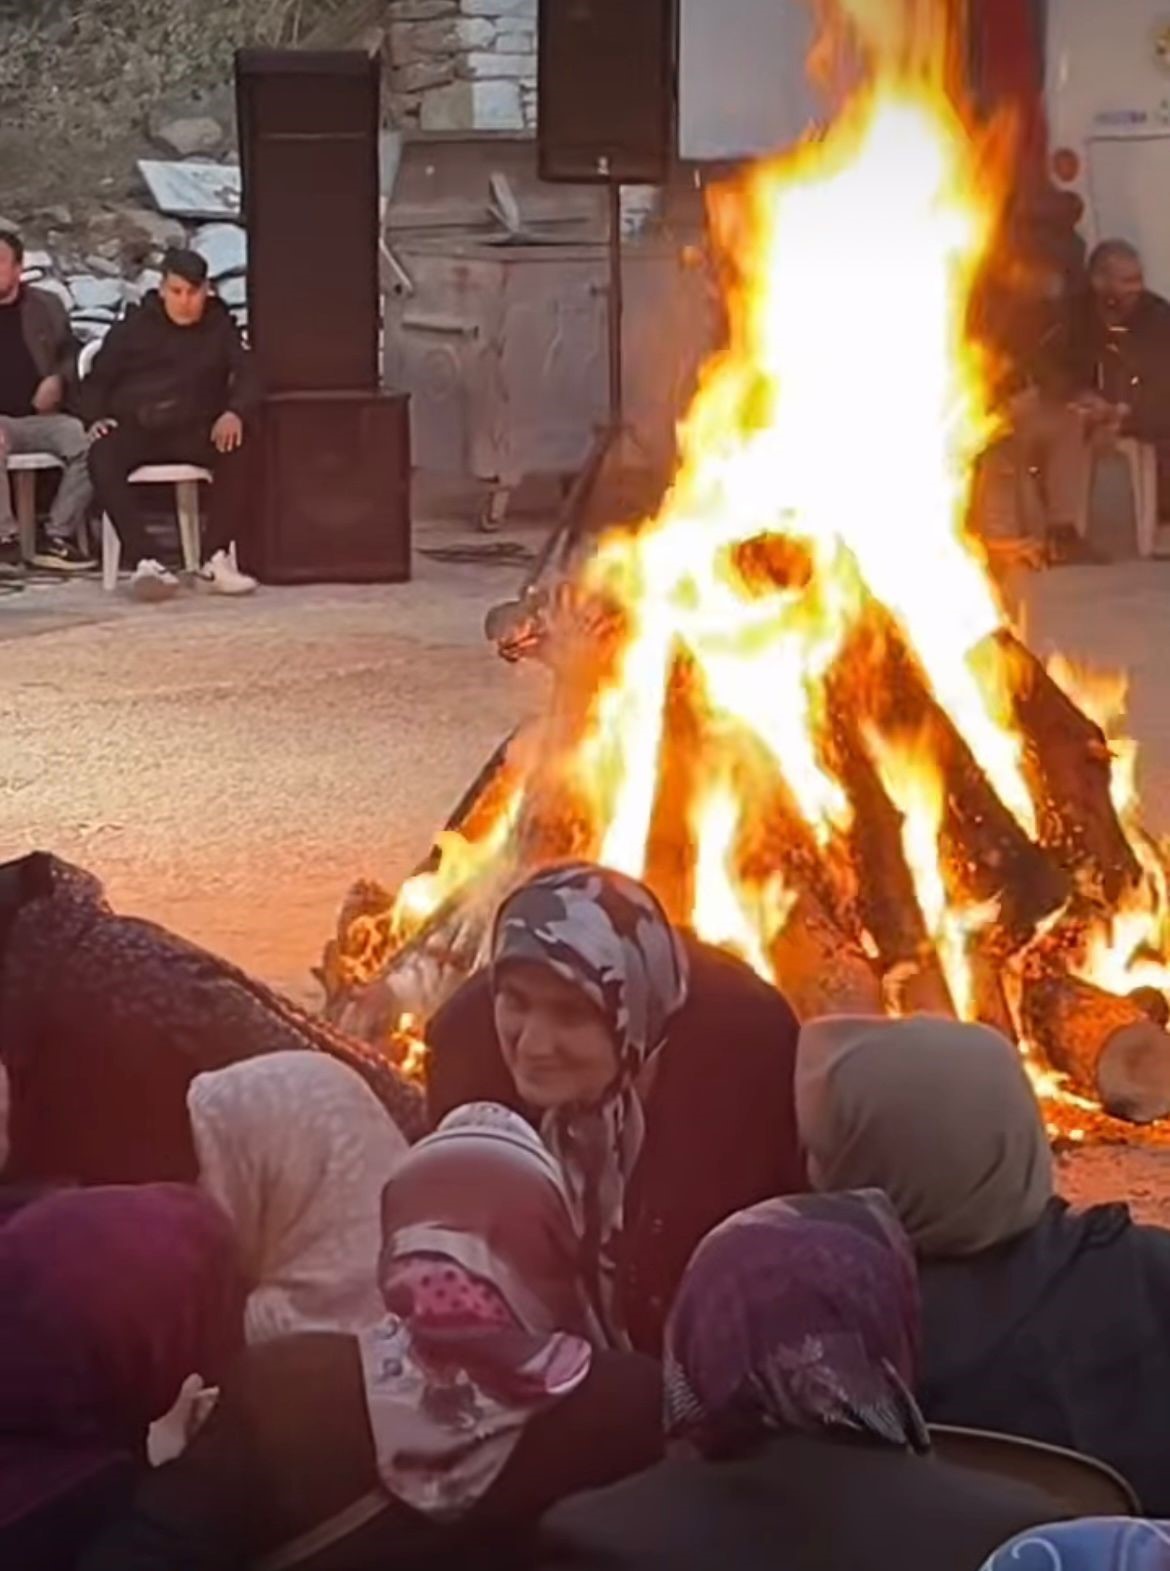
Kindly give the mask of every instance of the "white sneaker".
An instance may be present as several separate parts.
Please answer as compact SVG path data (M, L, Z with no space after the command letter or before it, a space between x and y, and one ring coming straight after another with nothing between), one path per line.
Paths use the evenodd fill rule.
M241 596L253 593L257 588L257 581L239 570L227 551L221 550L214 554L200 570L197 576L198 586L212 593L230 596Z
M155 603L171 599L180 589L179 579L155 559L144 559L139 561L129 581L129 593L136 600L146 603Z

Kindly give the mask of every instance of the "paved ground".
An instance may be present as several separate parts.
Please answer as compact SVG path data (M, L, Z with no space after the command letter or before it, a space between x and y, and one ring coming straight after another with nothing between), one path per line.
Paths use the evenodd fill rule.
M82 862L104 877L117 905L156 918L227 955L307 1002L318 997L309 975L347 885L362 872L395 881L425 852L431 834L504 732L542 696L540 671L505 667L481 638L482 612L516 583L517 568L438 563L419 555L415 582L397 587L267 590L245 603L189 597L165 607L137 608L87 583L36 587L0 600L0 858L41 846ZM1032 644L1132 672L1132 721L1144 744L1142 782L1152 827L1170 831L1170 563L1056 571L1030 581L1025 598ZM1079 1155L1064 1176L1069 1192L1084 1200L1128 1193L1142 1213L1170 1224L1170 1155L1105 1150ZM449 530L420 530L420 544L451 543Z

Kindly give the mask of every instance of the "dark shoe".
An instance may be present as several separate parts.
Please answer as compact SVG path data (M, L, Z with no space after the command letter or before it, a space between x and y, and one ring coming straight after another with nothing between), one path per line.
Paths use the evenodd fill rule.
M1051 566L1074 565L1101 565L1105 559L1083 538L1073 525L1053 525L1048 532L1048 561Z
M25 570L20 551L19 541L15 538L11 540L0 540L0 578L7 579L23 576Z
M65 573L85 572L96 568L96 562L72 540L50 538L37 550L32 559L32 564L43 570Z

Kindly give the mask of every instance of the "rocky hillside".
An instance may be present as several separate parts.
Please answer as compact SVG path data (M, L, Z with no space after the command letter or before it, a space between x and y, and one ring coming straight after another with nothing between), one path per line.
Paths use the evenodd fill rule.
M222 154L232 135L231 61L234 49L242 44L326 44L351 41L384 10L389 0L0 0L0 216L36 232L69 216L71 224L104 205L133 198L136 187L134 161L143 155L175 153L159 133L177 122L186 122L182 152Z

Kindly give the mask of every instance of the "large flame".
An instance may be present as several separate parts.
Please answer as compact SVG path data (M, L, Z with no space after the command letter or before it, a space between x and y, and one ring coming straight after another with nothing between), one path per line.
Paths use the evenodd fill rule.
M801 813L822 844L847 829L852 809L824 757L823 736L832 701L825 682L875 601L892 614L950 716L1004 803L1027 831L1035 831L1035 811L1021 768L1021 740L1009 718L1009 676L986 651L1004 617L978 551L964 533L973 461L993 428L983 395L982 362L964 338L969 295L997 222L999 192L976 182L971 137L946 91L947 49L906 49L908 38L939 42L938 25L908 34L892 25L897 5L850 5L869 59L868 80L827 135L751 172L744 184L716 193L712 229L734 276L730 347L710 365L682 430L680 472L658 518L639 532L610 539L586 571L588 588L623 605L630 636L616 681L600 692L578 758L583 780L598 806L601 857L631 874L642 874L660 765L666 675L680 650L702 672L707 702L720 724L740 727L767 746ZM904 843L935 937L953 927L937 868L939 778L924 757L894 797L907 819ZM737 552L762 535L781 535L807 552L808 570L785 587L748 582ZM724 927L698 904L690 915L700 933ZM948 970L961 982L959 954Z
M656 883L674 916L779 982L777 940L801 903L781 868L752 845L767 804L781 804L827 866L841 866L856 814L832 744L847 709L866 764L900 817L900 843L927 944L956 1012L974 1018L979 1004L972 954L999 919L998 891L962 892L943 856L948 785L935 734L921 716L903 716L879 653L894 642L1019 830L1031 841L1039 834L1002 608L980 549L966 533L974 462L994 432L986 363L967 335L972 290L997 232L1010 172L1003 141L968 120L952 73L956 16L939 0L824 0L832 20L814 64L846 96L830 129L715 192L710 205L711 239L727 283L728 345L708 363L681 429L679 470L656 518L606 538L581 574L582 599L605 607L621 636L576 684L585 694L567 734L563 721L473 833L447 837L438 869L403 886L395 913L397 944L498 855L533 800L562 802L574 825L565 847ZM1114 913L1084 933L1075 973L1114 991L1169 982L1166 879L1160 855L1139 828L1132 751L1117 737L1118 695L1061 669L1056 679L1114 742L1114 802L1144 875ZM664 801L672 837L662 853Z

